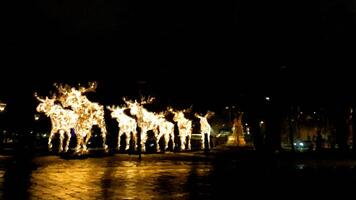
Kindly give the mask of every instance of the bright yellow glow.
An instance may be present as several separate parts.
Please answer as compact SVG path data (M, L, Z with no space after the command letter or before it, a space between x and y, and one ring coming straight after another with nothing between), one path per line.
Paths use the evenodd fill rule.
M37 114L35 114L34 117L35 120L38 121L40 116Z
M243 125L242 120L243 112L240 112L237 118L234 119L233 124L232 130L233 132L232 137L233 135L236 140L236 144L239 146L243 146L247 144L246 143L243 133ZM262 120L261 122L263 122Z
M3 112L5 109L7 104L5 103L0 102L0 112Z
M107 132L106 127L104 116L104 106L101 105L95 102L91 102L85 95L85 93L90 92L95 92L98 85L94 82L92 83L88 83L89 87L84 87L80 86L79 89L74 88L67 85L64 86L60 85L55 85L58 90L59 94L58 99L64 107L69 107L79 116L76 126L75 130L78 140L76 148L78 152L82 147L82 150L86 151L88 142L91 136L91 131L93 126L96 125L100 128L103 141L103 147L107 150L106 140L106 136Z
M157 115L158 119L159 129L159 135L157 139L157 143L159 141L162 136L164 136L165 146L165 150L169 149L168 148L168 144L170 139L172 140L173 145L173 149L175 148L174 137L174 124L171 122L167 121L165 117L165 113L163 112L162 112Z
M178 111L177 111L172 108L167 109L172 113L174 114L173 121L177 122L177 123L179 134L181 145L181 150L186 150L184 149L190 150L191 148L191 144L192 126L192 121L186 118L185 119L184 112L188 110ZM188 136L188 140L187 138Z
M141 129L141 139L142 143L143 151L145 151L145 144L147 140L147 132L151 130L154 132L156 138L156 142L157 151L160 151L159 145L158 143L162 136L164 137L165 145L165 149L168 149L168 143L170 139L172 140L174 149L174 124L166 120L164 112L158 113L150 112L142 106L153 101L153 98L146 100L141 99L141 102L126 100L124 97L124 100L128 107L107 107L111 112L111 117L116 119L118 123L119 128L118 141L118 148L120 148L120 138L123 134L127 134L126 145L126 150L130 149L129 148L130 132L133 136L132 140L136 141L136 129L138 125ZM134 115L137 119L137 122L132 118L126 115L123 111L130 108L130 114Z
M104 117L104 106L91 102L84 94L88 92L95 91L96 87L96 83L90 83L88 88L82 87L78 89L69 86L55 85L58 91L59 96L50 98L41 99L35 93L35 96L40 102L36 109L39 112L45 113L51 120L52 127L48 143L49 149L52 149L52 139L56 133L60 133L60 143L59 152L63 151L63 145L64 134L67 134L67 142L65 146L64 151L68 151L71 134L71 129L74 129L77 139L77 144L76 151L88 151L86 146L90 138L93 125L98 125L102 132L103 144L104 148L107 149L106 140L106 127Z
M36 97L40 102L36 109L38 113L39 112L45 113L49 118L50 116L52 126L50 134L48 141L48 146L50 150L52 147L52 140L56 133L60 133L60 139L59 152L63 152L63 146L64 134L68 137L67 141L64 148L64 151L68 151L71 136L70 129L76 127L76 126L78 119L78 115L73 111L68 109L64 109L61 105L55 104L56 98L51 98L51 99L47 97L43 99L39 97L35 94Z
M206 116L200 116L200 115L196 113L195 115L200 121L200 129L201 137L202 149L205 149L205 134L207 134L207 142L209 150L210 148L210 140L211 126L208 121L208 118L212 117L214 114L214 113L209 111L204 115Z
M136 116L137 121L137 125L139 126L141 130L140 134L141 138L141 143L142 151L145 151L145 144L147 140L147 132L151 130L153 131L156 138L158 138L159 134L159 123L158 116L154 112L150 112L143 107L143 105L150 103L155 99L153 98L143 99L142 98L140 102L128 100L126 98L122 99L124 100L130 110L130 114L134 116ZM159 145L155 145L157 146L157 150L159 151Z
M107 109L111 111L111 117L116 119L117 120L119 129L118 140L117 148L120 149L120 139L123 134L126 134L126 146L125 150L128 150L129 148L130 135L132 132L133 137L132 139L136 142L136 138L137 130L136 132L137 125L136 120L132 118L125 114L124 111L128 108L124 107L122 107L116 106L118 107L111 106L113 107L107 107Z

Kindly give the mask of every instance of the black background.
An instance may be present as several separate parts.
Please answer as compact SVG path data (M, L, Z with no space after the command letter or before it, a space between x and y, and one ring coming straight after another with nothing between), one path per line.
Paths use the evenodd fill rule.
M99 82L98 95L93 95L94 99L105 104L117 104L123 96L136 96L141 92L154 95L163 103L181 105L193 105L208 109L217 109L226 105L240 103L255 105L265 96L270 96L283 104L295 103L313 107L331 106L353 101L355 96L353 88L354 72L356 6L355 2L338 0L328 1L249 1L245 0L217 2L167 1L146 2L83 0L78 1L62 0L50 1L38 0L28 1L14 0L2 2L1 10L3 14L2 35L1 99L9 104L6 114L10 122L22 123L17 118L27 121L32 117L34 105L33 92L37 91L43 96L48 95L54 82L77 84L95 80Z

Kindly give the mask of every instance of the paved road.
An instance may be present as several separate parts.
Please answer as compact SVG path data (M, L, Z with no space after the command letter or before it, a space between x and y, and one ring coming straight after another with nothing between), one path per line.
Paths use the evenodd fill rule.
M171 159L164 160L158 159L159 155L143 155L143 161L138 161L137 156L120 155L98 158L90 158L79 160L68 160L55 156L35 157L28 166L16 166L22 163L10 163L14 167L0 172L2 183L6 182L4 186L6 192L3 197L10 199L16 198L45 199L150 199L188 199L192 194L192 190L188 188L190 183L194 180L200 190L193 194L204 197L211 184L204 182L204 178L212 169L211 163L186 161L182 160L175 161Z
M321 197L321 195L338 194L342 200L341 194L346 196L353 193L356 183L356 159L330 159L307 157L298 158L258 156L254 153L245 153L237 152L206 155L202 152L192 153L180 153L153 154L143 155L141 162L136 155L119 154L103 157L92 157L84 159L64 159L58 156L39 156L32 158L24 156L16 158L12 157L0 157L0 194L3 199L221 199L240 198L259 198L261 193L267 198L286 197L280 195L279 191L287 191L291 194L306 195L313 197ZM343 190L336 190L337 186L341 186Z

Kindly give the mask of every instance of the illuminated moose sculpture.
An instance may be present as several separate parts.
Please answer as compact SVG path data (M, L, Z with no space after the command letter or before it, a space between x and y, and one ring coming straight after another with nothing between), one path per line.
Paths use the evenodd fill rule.
M137 131L136 132L137 124L135 120L124 113L125 109L128 109L125 107L118 107L120 106L114 107L115 106L109 107L108 105L107 109L111 111L111 117L116 119L118 123L119 130L118 137L118 142L117 149L120 149L120 139L123 134L126 134L126 146L125 150L128 150L129 148L130 135L132 132L133 137L133 141L136 141L136 137Z
M175 148L174 137L174 124L165 119L165 112L162 112L157 115L158 119L159 129L159 134L157 138L157 151L159 151L159 147L158 143L161 137L164 136L165 146L165 150L169 149L168 148L168 144L170 139L170 137L173 143L173 149Z
M61 105L55 104L56 98L51 98L50 100L47 96L45 99L42 99L35 94L35 96L40 102L36 109L38 113L39 112L45 113L48 117L50 117L52 127L51 130L50 135L48 139L48 148L52 150L52 140L56 133L60 133L60 139L59 152L63 152L63 146L64 134L67 135L67 141L64 150L66 152L68 151L71 135L70 131L71 129L76 127L78 119L78 115L73 111L68 109L64 109Z
M55 85L59 92L59 97L58 99L64 107L70 107L79 117L78 122L79 130L81 131L81 135L85 138L83 145L84 150L86 150L86 146L91 136L91 131L93 126L96 125L100 128L103 142L102 144L105 149L107 149L106 141L106 137L107 131L104 116L104 106L97 104L99 103L91 102L84 94L88 92L95 91L97 86L97 83L90 83L88 88L80 87L79 90L73 87L59 85Z
M145 144L147 140L147 132L151 130L153 131L156 138L158 138L159 128L159 122L158 118L155 113L151 112L150 112L143 107L144 104L150 103L155 99L153 98L148 98L147 100L141 99L141 101L140 102L127 100L126 98L123 99L127 105L130 109L130 114L136 116L137 120L137 124L140 128L141 130L140 134L141 138L141 141L142 151L145 151Z
M168 108L168 112L169 111L174 114L173 121L177 122L177 126L178 126L180 140L181 146L181 150L189 150L191 149L191 145L192 127L192 121L186 118L185 119L184 112L186 112L189 110L177 111L173 110L173 108ZM187 138L188 136L188 140Z
M214 115L214 113L209 111L203 116L198 115L196 112L195 117L199 118L200 122L200 127L201 141L202 145L201 148L204 149L206 148L205 146L205 142L204 137L205 139L205 134L207 134L207 142L208 146L207 148L210 149L210 136L211 130L212 130L210 125L208 121L208 119Z

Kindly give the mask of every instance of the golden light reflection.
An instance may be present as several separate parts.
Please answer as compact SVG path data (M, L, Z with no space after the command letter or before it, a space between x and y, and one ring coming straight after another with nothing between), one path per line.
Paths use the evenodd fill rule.
M209 175L213 169L212 165L204 163L176 162L174 161L143 161L139 162L123 160L121 156L115 156L114 158L110 157L100 158L92 158L84 160L69 160L66 162L60 162L59 158L50 158L51 160L42 165L32 172L30 180L29 194L31 199L41 198L46 199L52 199L56 198L65 199L79 199L83 198L94 199L165 199L168 191L170 198L181 199L187 199L190 191L185 189L186 185L190 182ZM36 159L49 159L41 157Z

